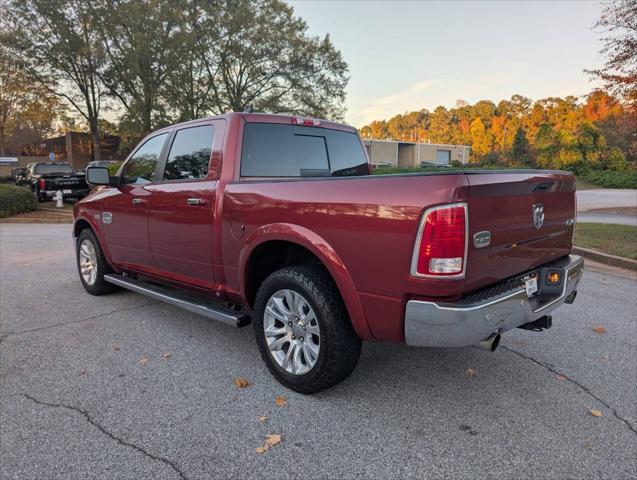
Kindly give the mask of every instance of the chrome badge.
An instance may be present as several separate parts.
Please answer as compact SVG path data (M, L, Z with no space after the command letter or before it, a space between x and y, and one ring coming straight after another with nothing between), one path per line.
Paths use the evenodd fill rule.
M540 229L543 225L545 217L543 204L539 203L533 205L532 209L533 213L533 223L536 229Z
M491 237L491 231L481 231L473 234L473 243L475 248L482 248L486 247L490 245Z
M112 222L112 214L109 212L103 212L101 216L102 216L102 222L105 224L111 224Z

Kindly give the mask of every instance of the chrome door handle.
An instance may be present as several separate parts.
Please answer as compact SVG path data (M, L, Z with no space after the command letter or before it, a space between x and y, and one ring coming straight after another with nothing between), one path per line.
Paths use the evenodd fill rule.
M131 203L133 204L131 205L142 205L146 203L146 201L142 199L138 198L134 198Z
M188 198L187 200L187 204L191 206L195 206L204 205L206 204L206 200L201 198Z

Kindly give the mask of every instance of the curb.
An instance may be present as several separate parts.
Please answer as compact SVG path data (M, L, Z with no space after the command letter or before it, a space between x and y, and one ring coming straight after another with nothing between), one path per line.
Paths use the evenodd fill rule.
M595 250L587 249L581 247L573 246L572 249L572 253L579 255L587 259L608 265L630 270L637 271L637 261L630 259L600 252Z

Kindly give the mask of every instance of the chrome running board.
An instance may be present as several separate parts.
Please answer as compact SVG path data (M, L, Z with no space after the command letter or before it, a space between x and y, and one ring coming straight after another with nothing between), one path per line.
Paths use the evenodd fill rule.
M105 281L129 290L172 305L188 311L225 324L236 327L242 327L250 323L250 316L242 312L238 312L209 300L168 288L117 274L108 274L103 276Z

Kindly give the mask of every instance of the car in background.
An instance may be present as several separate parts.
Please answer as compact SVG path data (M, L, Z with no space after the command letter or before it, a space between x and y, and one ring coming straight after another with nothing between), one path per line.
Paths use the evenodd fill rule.
M451 164L445 164L432 162L426 161L421 161L420 163L420 167L423 168L451 168Z
M23 167L17 167L12 169L10 176L12 181L14 182L16 186L20 186L27 183L26 180L27 168Z
M64 199L71 198L80 199L89 194L89 188L85 180L85 174L76 172L71 164L63 162L37 162L28 165L25 181L30 187L38 201L43 201L55 197L57 191L61 191Z

